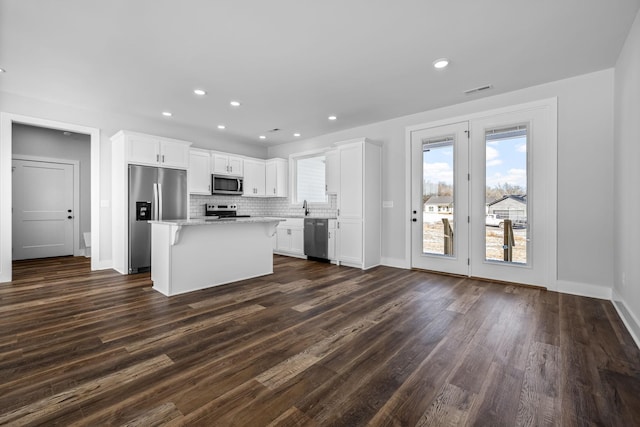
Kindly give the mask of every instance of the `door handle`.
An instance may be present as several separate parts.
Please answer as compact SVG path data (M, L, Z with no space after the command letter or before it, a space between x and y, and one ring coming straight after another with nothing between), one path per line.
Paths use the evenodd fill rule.
M71 213L73 211L70 209L68 209L68 213Z
M415 218L412 219L413 222L417 222L417 219Z
M69 216L66 218L70 219L73 219L73 216Z

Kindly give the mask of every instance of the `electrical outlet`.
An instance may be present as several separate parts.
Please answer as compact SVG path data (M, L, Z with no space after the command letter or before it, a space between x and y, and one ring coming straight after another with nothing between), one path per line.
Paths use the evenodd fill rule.
M621 280L622 282L622 286L625 287L626 285L626 275L623 271Z

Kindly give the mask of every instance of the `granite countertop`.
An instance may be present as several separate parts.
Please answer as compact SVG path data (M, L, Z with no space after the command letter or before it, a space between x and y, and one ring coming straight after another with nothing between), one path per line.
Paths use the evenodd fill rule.
M310 215L306 216L302 215L284 215L278 217L282 218L286 218L284 219L291 218L299 218L303 219L303 218L324 219L336 219L338 218L334 216L314 215Z
M228 224L232 223L236 224L241 223L255 223L276 222L280 222L285 219L281 217L251 217L229 218L215 218L205 219L206 217L201 218L185 220L173 220L147 221L152 224L161 224L181 226L202 225L213 225Z

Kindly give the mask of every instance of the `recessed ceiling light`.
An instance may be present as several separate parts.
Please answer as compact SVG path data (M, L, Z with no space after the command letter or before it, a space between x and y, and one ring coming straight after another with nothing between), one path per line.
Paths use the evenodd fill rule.
M333 120L337 120L337 116L333 115L332 115L328 117L328 120L335 121Z
M202 89L194 89L193 93L199 96L203 96L206 95L206 91Z
M242 104L238 101L232 100L231 102L230 100L230 105L234 107L238 107Z
M167 117L171 117L172 115L172 113L167 111L163 111L165 112L162 112L162 115Z
M445 58L442 58L435 60L433 63L434 68L439 69L441 69L447 67L449 63L449 60Z
M260 134L259 139L263 140L267 138L265 137L267 136L261 135Z
M218 124L220 125L217 125L217 128L221 130L223 130L227 127L226 126L222 124Z
M295 137L299 137L302 135L299 133L294 133L293 136Z

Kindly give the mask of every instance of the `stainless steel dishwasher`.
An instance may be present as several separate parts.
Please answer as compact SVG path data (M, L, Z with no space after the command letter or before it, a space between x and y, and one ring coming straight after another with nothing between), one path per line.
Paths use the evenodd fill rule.
M328 260L328 219L314 218L304 218L304 252L309 259Z

